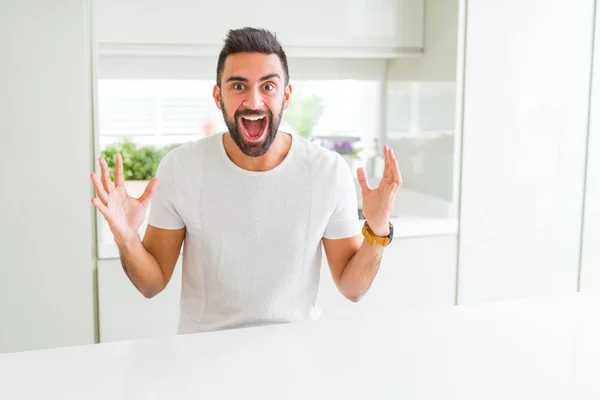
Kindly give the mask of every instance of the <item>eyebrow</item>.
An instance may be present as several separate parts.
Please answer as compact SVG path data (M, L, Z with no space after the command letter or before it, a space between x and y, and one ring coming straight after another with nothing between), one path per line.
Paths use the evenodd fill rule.
M248 82L248 79L240 76L231 76L225 81L228 82L233 81ZM264 76L259 79L261 81L270 80L268 79L276 78L281 79L279 75L280 74L274 73Z

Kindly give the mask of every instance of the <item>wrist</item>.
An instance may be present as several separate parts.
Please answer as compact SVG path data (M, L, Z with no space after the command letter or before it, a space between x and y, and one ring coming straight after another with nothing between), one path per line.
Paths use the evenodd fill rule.
M139 243L141 239L138 232L135 232L131 234L119 235L115 235L115 242L121 250L129 250Z
M373 225L367 221L369 228L374 235L381 237L385 237L389 236L390 232L389 222L384 225Z

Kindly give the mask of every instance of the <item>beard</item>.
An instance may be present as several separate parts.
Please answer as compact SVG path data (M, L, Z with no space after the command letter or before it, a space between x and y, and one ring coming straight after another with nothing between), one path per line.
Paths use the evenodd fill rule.
M221 106L223 117L232 139L241 151L246 155L252 157L258 157L264 155L269 149L277 134L283 113L283 101L278 117L273 119L273 113L269 110L264 111L252 110L240 110L236 111L232 119L228 118L227 113L222 100L221 101ZM244 129L239 122L242 116L266 116L267 122L265 138L258 142L250 142L246 140L241 130Z

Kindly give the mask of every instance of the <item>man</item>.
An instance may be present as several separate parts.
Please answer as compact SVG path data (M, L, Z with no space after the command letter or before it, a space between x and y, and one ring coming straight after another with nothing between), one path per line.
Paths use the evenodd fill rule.
M123 160L117 155L113 187L106 162L100 158L101 178L91 175L98 197L91 200L108 222L120 251L123 268L133 284L147 298L153 297L165 288L171 277L183 244L183 262L179 333L201 332L262 324L314 320L319 314L315 304L319 283L322 242L333 278L340 292L355 303L367 292L378 270L384 247L392 238L390 219L395 194L402 182L394 154L386 145L384 175L377 188L370 189L363 169L357 171L362 193L366 223L361 233L352 173L341 156L299 137L278 131L283 111L288 107L292 90L286 56L276 38L269 31L245 28L230 31L219 57L213 97L227 124L228 131L177 147L162 159L156 175L139 199L128 196L123 185ZM138 231L151 200L149 223L144 238L140 240Z

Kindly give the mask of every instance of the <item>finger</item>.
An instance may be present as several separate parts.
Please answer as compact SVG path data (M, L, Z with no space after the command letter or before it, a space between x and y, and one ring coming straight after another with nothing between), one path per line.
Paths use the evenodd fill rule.
M123 164L121 154L117 153L115 157L116 161L115 166L114 176L114 180L115 186L120 186L124 185L123 168Z
M392 166L391 155L391 151L390 147L386 145L385 148L385 164L384 171L383 175L385 179L393 180Z
M389 147L390 146L386 145L384 147L384 168L387 169L389 165L390 160L389 153Z
M104 189L107 194L111 193L113 189L113 185L111 180L110 177L110 172L107 164L104 158L100 157L99 159L99 163L101 168L101 172L102 184Z
M102 184L99 179L97 175L94 173L91 174L91 179L94 185L96 192L97 195L101 202L106 205L108 201L108 195L102 186Z
M365 194L370 193L371 189L368 184L365 171L364 168L361 167L357 169L357 177L363 193Z
M158 178L155 177L150 180L143 193L138 200L145 206L147 206L155 191L158 186L159 182Z
M393 180L396 184L399 187L402 183L402 179L398 164L394 154L392 150L392 166L391 168L392 172Z
M96 198L92 198L92 200L91 200L93 204L104 217L107 221L109 220L110 216L108 208L98 199Z

